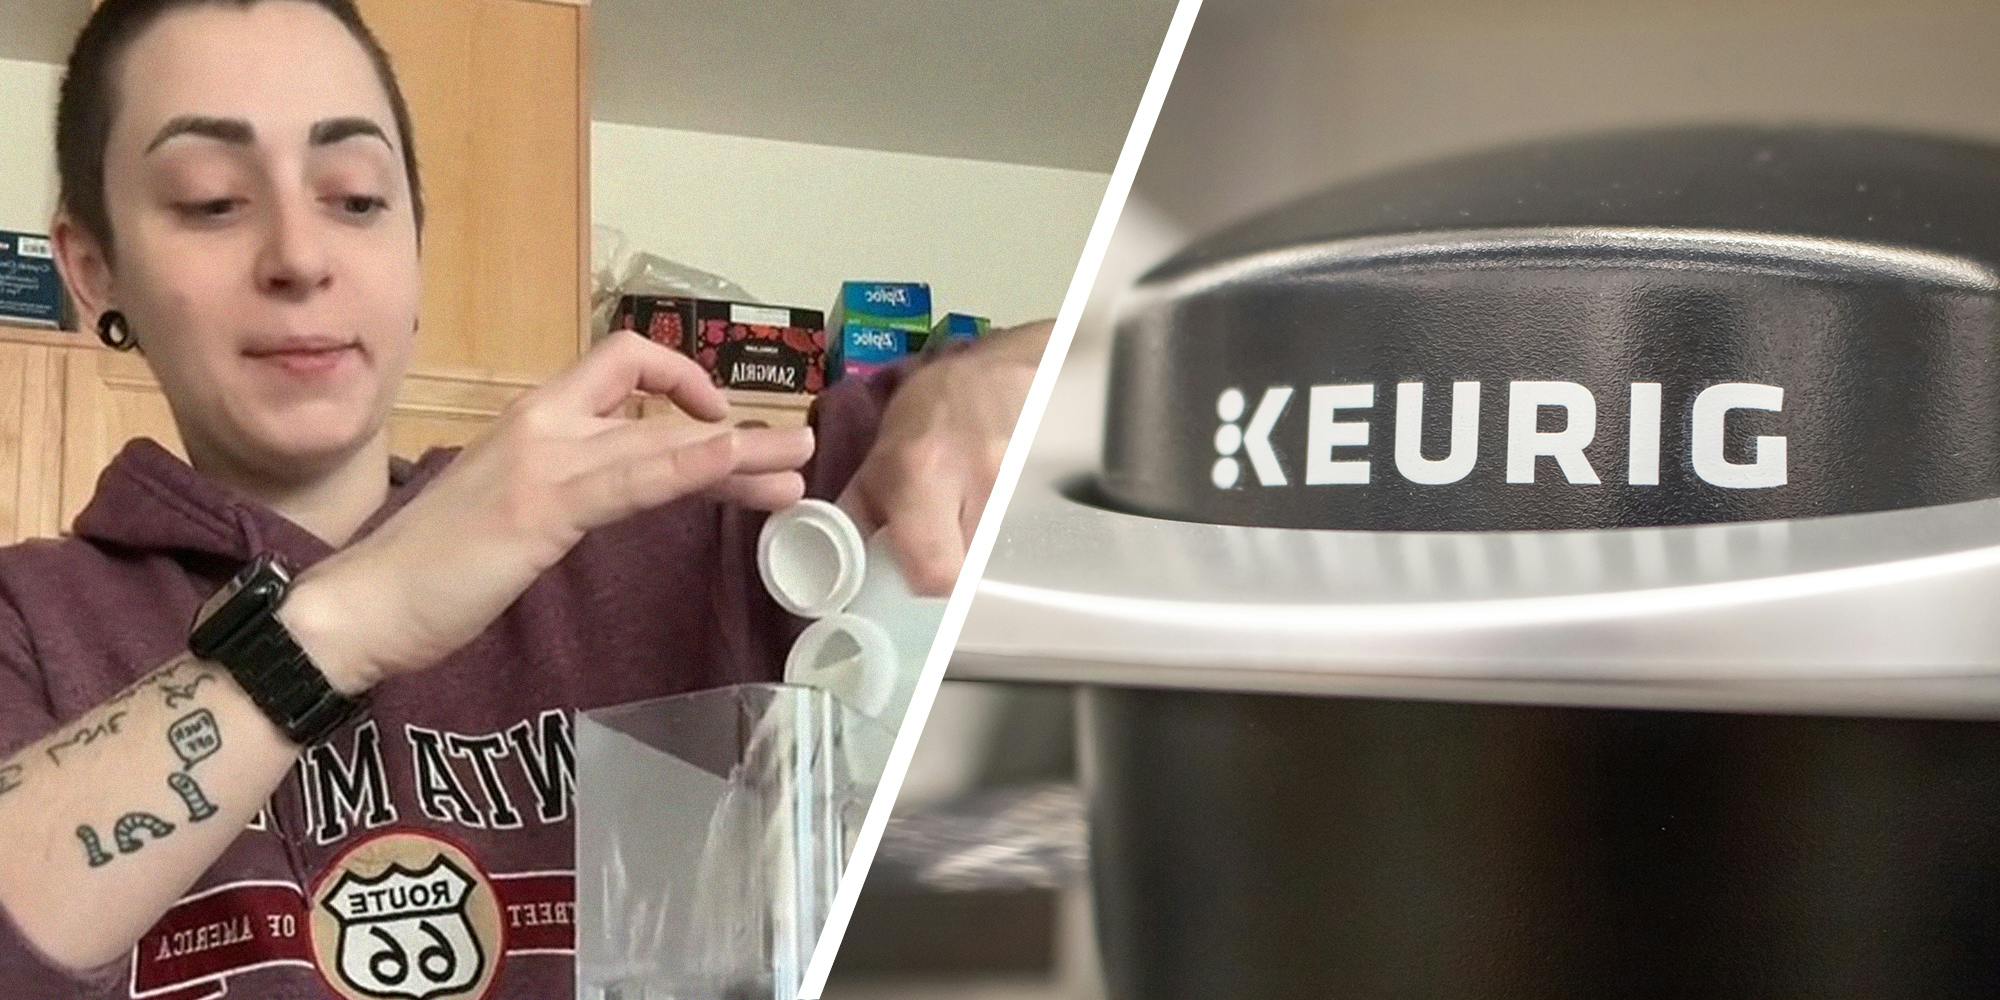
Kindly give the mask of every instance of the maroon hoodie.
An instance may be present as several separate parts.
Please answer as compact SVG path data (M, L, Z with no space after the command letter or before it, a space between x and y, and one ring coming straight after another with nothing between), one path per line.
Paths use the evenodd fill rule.
M64 976L0 919L0 994L11 997L311 998L357 996L557 998L573 994L573 711L734 683L777 679L796 625L767 597L754 570L754 541L762 517L699 498L677 503L592 532L472 643L427 671L386 681L373 692L370 712L304 753L258 818L125 960L82 979ZM115 457L69 537L0 548L0 757L42 737L186 649L188 628L200 604L256 553L274 550L302 569L332 553L325 543L275 513L212 482L150 440L140 438ZM811 495L834 496L860 463L898 370L870 381L852 380L822 395L813 409L819 449L807 477ZM392 461L389 500L359 531L369 533L443 470L458 452L439 448L411 462Z

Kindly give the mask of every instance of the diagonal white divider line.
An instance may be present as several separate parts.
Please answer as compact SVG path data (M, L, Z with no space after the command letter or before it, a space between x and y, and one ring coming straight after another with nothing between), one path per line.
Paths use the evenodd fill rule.
M1179 0L1054 326L1046 354L1033 381L1019 423L1007 449L989 502L969 547L964 567L950 598L874 798L861 826L849 865L844 874L800 987L800 1000L819 1000L944 674L1063 363L1179 63L1202 0Z

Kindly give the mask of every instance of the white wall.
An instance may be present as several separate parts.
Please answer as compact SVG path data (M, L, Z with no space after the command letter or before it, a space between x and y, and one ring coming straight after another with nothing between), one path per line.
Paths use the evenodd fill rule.
M819 309L830 307L842 280L911 280L931 283L935 312L972 312L1006 325L1056 314L1109 178L1102 174L601 123L592 126L593 220L622 230L631 246L728 277L770 303Z
M52 216L56 191L54 160L54 113L61 74L60 67L42 63L0 59L0 229L46 233Z

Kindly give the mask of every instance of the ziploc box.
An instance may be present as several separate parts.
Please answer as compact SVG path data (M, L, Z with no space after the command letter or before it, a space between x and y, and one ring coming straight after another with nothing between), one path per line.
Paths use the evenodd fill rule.
M689 352L713 375L717 384L726 388L814 394L827 386L828 336L821 311L700 299L696 304L695 326Z
M851 375L865 374L897 361L921 345L931 326L931 295L929 285L921 283L844 282L829 319L829 331L832 348L831 372L833 381Z
M0 230L0 321L54 328L61 327L63 294L50 240L42 236Z
M990 320L984 317L952 312L940 318L922 345L922 351L926 353L941 349L951 342L976 340L986 335L990 330Z
M687 354L693 355L693 338L695 331L695 298L638 295L626 295L621 298L612 325L612 330L631 330Z

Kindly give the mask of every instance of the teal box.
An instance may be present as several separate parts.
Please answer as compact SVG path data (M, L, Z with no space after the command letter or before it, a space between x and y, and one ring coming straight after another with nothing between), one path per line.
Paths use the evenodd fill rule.
M921 283L845 282L827 320L830 356L828 360L829 382L848 376L866 374L914 353L931 330L931 295L929 285Z
M925 352L940 349L951 342L976 340L986 335L990 330L990 320L984 317L952 312L940 318L922 344L921 349Z
M0 322L59 329L63 317L65 296L56 266L51 241L45 236L0 230Z

